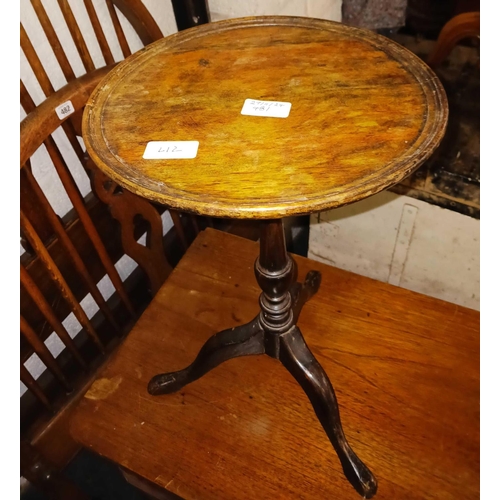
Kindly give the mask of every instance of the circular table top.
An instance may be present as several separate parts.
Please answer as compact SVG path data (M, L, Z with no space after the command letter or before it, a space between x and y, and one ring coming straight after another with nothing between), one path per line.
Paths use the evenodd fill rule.
M323 210L363 199L400 181L425 161L440 143L446 126L448 111L445 93L437 77L417 56L386 38L367 31L324 20L290 17L256 17L217 22L180 32L156 42L125 60L106 76L90 98L83 120L83 137L91 158L108 176L127 189L149 199L177 209L210 216L241 218L274 218ZM143 159L146 147L150 141L199 141L196 157L187 159ZM240 114L246 99L292 103L288 118Z

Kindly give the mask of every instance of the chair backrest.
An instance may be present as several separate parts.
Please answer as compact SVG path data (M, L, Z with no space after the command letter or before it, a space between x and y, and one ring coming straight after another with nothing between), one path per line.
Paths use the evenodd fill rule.
M102 78L116 63L110 56L91 0L81 0L94 28L106 64L99 68L88 59L88 50L67 0L57 0L57 6L65 19L87 73L77 77L71 67L40 0L30 0L68 83L57 89L50 81L25 31L21 26L21 46L46 97L38 106L21 81L21 103L27 115L21 122L21 225L21 324L21 438L32 443L54 420L54 415L61 412L95 373L96 369L130 328L199 231L212 221L160 208L122 189L97 170L85 152L81 135L81 115L90 94ZM163 36L140 0L101 0L108 10L124 55L130 52L122 36L115 6L120 9L144 44Z
M90 73L103 66L111 66L126 57L139 48L163 37L161 30L148 10L140 0L74 0L71 7L68 0L45 0L47 10L41 0L25 0L24 8L25 12L26 26L21 22L20 32L21 48L28 64L45 97L85 73ZM21 89L21 101L26 113L32 110L36 97L36 89L32 86L30 93L22 84ZM43 51L43 40L42 31L51 49L49 55ZM27 33L30 28L33 39Z
M56 136L71 119L71 115L59 118L55 111L61 102L71 102L77 116L102 75L99 71L88 75L54 93L21 122L21 221L22 243L21 266L21 380L34 398L27 397L24 415L28 429L41 408L55 412L63 405L65 397L88 367L135 319L148 300L146 291L156 292L197 231L202 219L194 225L192 218L173 212L169 214L173 227L169 245L175 252L169 263L165 256L165 242L161 208L120 188L100 172L82 150L78 153L84 167L83 176L88 172L93 189L84 197L75 181L75 175L69 167ZM57 214L37 180L30 159L41 152L45 154L44 169L52 168L72 206L71 210L62 217ZM35 353L51 374L47 382L35 380L24 364ZM126 287L116 264L125 253L136 262L145 273L131 273ZM51 334L63 350L56 358L45 341ZM134 288L133 280L144 284ZM52 386L59 383L61 391ZM163 219L170 222L166 212Z

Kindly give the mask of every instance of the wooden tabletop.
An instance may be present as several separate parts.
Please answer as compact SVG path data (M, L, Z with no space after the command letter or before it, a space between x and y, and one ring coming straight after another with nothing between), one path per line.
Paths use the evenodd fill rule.
M192 361L205 340L216 331L249 321L257 314L259 290L253 274L253 264L259 248L256 243L208 229L197 238L132 331L76 409L71 428L74 438L90 449L155 484L187 500L227 500L326 499L359 500L359 496L344 477L338 459L305 394L285 368L267 355L230 360L176 394L154 397L147 393L147 382L156 373L183 368ZM319 292L304 308L298 321L307 343L330 378L337 393L344 430L354 450L378 478L377 499L479 499L479 313L474 311L296 256L301 280L310 269L319 269L324 276Z
M386 38L367 31L324 20L288 17L258 17L222 21L201 26L166 37L128 58L106 77L91 98L84 114L83 137L92 159L109 177L137 194L172 207L205 215L239 218L274 218L323 210L359 200L397 183L429 157L443 137L448 115L446 96L438 78L417 56ZM189 159L143 159L146 146L150 141L199 141L197 157ZM291 103L290 115L285 118L242 115L241 110L246 99Z

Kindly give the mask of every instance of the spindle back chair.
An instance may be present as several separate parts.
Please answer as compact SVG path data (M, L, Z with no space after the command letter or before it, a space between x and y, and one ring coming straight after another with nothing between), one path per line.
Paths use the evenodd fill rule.
M26 115L21 122L20 152L21 308L20 312L21 348L20 371L21 383L21 473L38 482L42 477L33 470L60 470L80 449L69 436L66 426L71 409L102 364L131 327L200 230L212 221L160 208L120 188L97 170L86 154L81 137L82 111L92 91L102 78L119 60L132 52L116 9L122 13L144 45L164 36L141 0L102 0L100 7L106 8L120 46L123 57L114 57L103 24L98 1L80 0L88 16L102 54L104 65L99 66L92 57L76 17L67 0L56 0L86 72L79 75L74 69L46 9L40 0L29 0L67 83L61 86L52 82L25 29L21 24L21 48L44 95L43 101L30 93L21 79L21 105ZM41 484L41 490L55 491L56 485ZM46 464L40 467L33 463L33 457Z
M142 44L146 45L164 36L150 12L140 0L75 0L72 8L67 0L48 1L30 0L31 9L49 44L56 62L67 84L83 74L91 73L103 66L109 69L115 64L132 53L131 34L127 37L124 31L131 30L126 25L130 25ZM29 36L26 28L21 21L20 32L21 49L42 91L46 97L63 86L61 78L54 82L54 76L57 72L52 68L54 61L40 55ZM21 82L21 101L27 113L33 108L34 96L29 93L25 86ZM72 53L65 41L71 40L79 59L69 58L68 53ZM70 38L64 38L64 32L69 33ZM49 75L47 69L51 69L52 81Z
M31 112L21 123L21 226L22 240L21 269L21 380L28 390L21 398L22 426L23 435L34 436L66 404L69 394L82 387L95 365L133 323L151 295L155 293L205 221L171 211L163 220L172 223L173 227L164 237L162 209L118 187L95 168L82 149L80 154L93 189L84 197L66 160L61 147L54 137L60 127L71 120L71 115L60 119L54 110L62 102L71 101L77 116L102 75L97 71L69 84L53 94ZM31 163L32 156L44 151L73 207L63 218L57 214L38 182ZM126 252L140 267L124 282L115 265ZM48 370L36 381L24 364L35 353ZM51 336L58 336L63 350L56 358L44 342ZM72 312L81 329L75 337L68 330L67 321ZM105 295L103 277L113 291ZM172 255L165 259L165 249L172 249ZM136 241L144 234L145 244ZM94 304L85 310L85 302Z

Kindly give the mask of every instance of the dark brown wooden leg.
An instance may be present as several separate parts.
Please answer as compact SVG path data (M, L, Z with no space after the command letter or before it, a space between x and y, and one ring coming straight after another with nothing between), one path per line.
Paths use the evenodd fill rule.
M148 386L149 394L156 395L176 392L187 384L196 380L226 360L240 356L265 353L281 361L294 377L309 397L317 416L337 453L347 478L356 490L365 498L372 498L377 489L377 482L370 471L355 454L348 444L343 432L335 392L325 372L308 348L296 324L303 305L318 291L321 281L321 274L316 271L309 272L303 285L296 282L296 264L286 250L282 220L268 220L261 225L260 254L255 263L255 275L262 292L259 299L260 315L248 324L219 332L207 341L192 364L180 371L158 375L152 378Z
M264 333L264 341L267 354L280 360L295 378L309 397L317 416L337 453L347 478L356 490L365 498L371 498L377 492L377 482L373 475L355 454L347 442L342 429L337 401L334 390L325 372L308 348L296 323L302 307L318 291L322 277L318 271L309 272L303 285L292 284L295 280L295 264L290 256L286 253L283 229L281 221L270 221L263 224L260 242L260 255L255 265L256 278L263 291L260 298L261 309L260 323Z
M173 393L201 377L209 371L225 361L239 356L264 354L264 345L263 332L259 324L258 317L248 324L225 330L213 335L204 345L191 365L180 371L155 375L148 384L148 392L152 395L157 395Z
M292 310L295 325L297 323L300 313L305 303L313 297L317 292L321 283L321 273L318 271L310 271L306 276L306 278L303 284L295 283L292 287L290 291L292 299Z
M299 383L311 402L317 416L337 453L347 478L359 494L368 499L373 497L377 490L377 481L371 472L356 455L347 442L342 428L337 401L334 390L324 370L309 349L298 327L294 327L286 333L280 336L280 344L279 359Z

